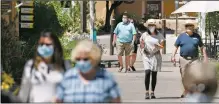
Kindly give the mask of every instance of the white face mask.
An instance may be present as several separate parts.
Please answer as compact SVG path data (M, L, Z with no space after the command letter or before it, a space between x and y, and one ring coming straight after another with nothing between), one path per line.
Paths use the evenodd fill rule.
M153 26L151 27L149 27L149 30L152 34L155 30L155 27Z
M127 23L128 20L125 18L122 19L123 23Z

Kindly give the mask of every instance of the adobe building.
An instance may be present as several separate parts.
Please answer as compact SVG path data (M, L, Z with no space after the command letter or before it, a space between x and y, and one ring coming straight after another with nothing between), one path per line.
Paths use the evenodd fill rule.
M130 3L123 3L115 10L113 16L114 14L116 15L120 14L126 11L131 14L133 14L140 18L144 17L144 15L148 15L149 14L153 16L155 18L153 19L158 19L162 18L163 19L167 19L171 17L172 16L174 16L170 14L175 10L175 2L176 0L134 0L134 2L129 4ZM105 19L106 5L106 1L97 1L95 5L96 7L96 15L97 19ZM195 16L195 13L188 13L188 16ZM186 1L190 1L188 0L178 0L180 2ZM178 5L178 7L180 7L184 4L180 3Z

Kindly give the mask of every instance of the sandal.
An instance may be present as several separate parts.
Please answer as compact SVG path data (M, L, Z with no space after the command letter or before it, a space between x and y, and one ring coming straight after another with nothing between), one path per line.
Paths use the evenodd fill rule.
M131 71L130 68L127 68L125 71L126 74L128 71Z
M120 67L118 71L119 72L121 72L123 68L124 67Z

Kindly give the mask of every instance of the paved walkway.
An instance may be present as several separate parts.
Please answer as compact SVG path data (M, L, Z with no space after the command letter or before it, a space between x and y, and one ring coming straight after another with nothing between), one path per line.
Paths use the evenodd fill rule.
M168 62L163 62L162 69L162 71L158 73L157 84L156 90L155 92L157 99L150 100L146 100L144 99L145 95L144 78L144 71L143 66L141 61L137 62L136 61L135 66L137 71L135 72L124 73L124 69L122 73L117 72L118 70L118 68L107 68L108 71L112 72L118 83L120 87L122 95L122 101L125 102L183 102L184 99L179 98L182 93L183 90L181 82L181 78L180 74L179 69L178 67L174 67L172 63ZM219 94L217 94L217 99L216 97L215 102L219 102Z
M137 61L135 64L137 71L135 72L123 73L125 72L120 73L116 71L119 69L115 67L113 68L107 68L108 71L112 72L116 79L120 87L122 95L122 101L125 102L183 102L184 99L179 98L182 93L183 90L181 82L181 78L180 74L179 69L178 67L174 67L172 63L170 62L171 54L171 53L173 49L172 45L174 40L170 41L168 41L167 52L167 54L163 55L163 59L162 72L158 72L158 78L156 90L155 92L157 99L150 100L146 100L144 99L145 95L144 78L144 71L140 53L138 50ZM109 53L109 40L109 36L102 36L97 38L100 39L100 44L105 44L105 48L108 52L104 53L102 59L105 60L116 60L118 56L114 55L110 56ZM216 97L215 102L219 102L219 94L217 94L217 99Z

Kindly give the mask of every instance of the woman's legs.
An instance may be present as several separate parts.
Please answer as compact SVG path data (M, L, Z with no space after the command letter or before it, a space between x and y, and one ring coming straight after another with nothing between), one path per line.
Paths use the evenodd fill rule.
M151 70L145 70L145 86L146 92L145 99L150 99L149 92L150 78L150 76Z
M152 70L152 86L151 86L152 88L152 92L156 91L155 90L156 85L157 81L157 72L153 72Z
M153 72L152 70L152 82L151 86L152 88L151 95L151 99L155 99L156 98L154 93L156 85L157 79L157 72Z
M146 93L149 92L150 78L150 76L151 70L145 70L145 83Z

